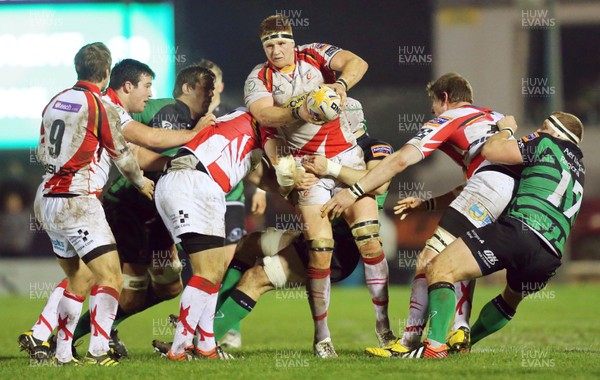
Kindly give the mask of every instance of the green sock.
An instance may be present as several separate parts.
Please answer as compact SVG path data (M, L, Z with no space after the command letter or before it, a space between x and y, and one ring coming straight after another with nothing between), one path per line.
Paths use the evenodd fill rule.
M82 315L81 315L77 325L73 334L73 342L90 333L91 329L90 324L91 322L89 310Z
M219 296L217 301L216 310L219 310L224 301L228 298L231 292L239 282L243 274L249 267L248 265L238 260L233 259L230 264L227 270L221 283L221 287L219 291Z
M233 331L232 330L238 333L242 332L241 331L241 321L238 321L238 322L231 326L232 327L228 330L231 331Z
M477 320L471 330L471 345L473 345L482 339L501 329L503 327L512 319L516 311L506 303L500 294L495 298L486 304L481 311Z
M445 344L449 324L454 314L456 298L454 287L452 284L445 282L440 282L430 285L428 289L430 324L427 339L433 343Z
M214 322L214 329L215 339L218 341L234 326L247 316L252 310L256 303L256 302L247 295L238 289L234 289L229 296L218 310Z

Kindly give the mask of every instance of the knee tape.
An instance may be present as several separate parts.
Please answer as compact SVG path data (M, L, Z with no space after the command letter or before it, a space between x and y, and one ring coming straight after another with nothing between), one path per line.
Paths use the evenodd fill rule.
M286 231L270 227L269 226L260 238L260 246L264 256L272 256L276 255L279 251L280 243L282 238Z
M148 272L153 282L157 284L169 284L179 280L183 269L183 265L179 259L175 259L168 263L164 267L158 268L152 267L148 268Z
M354 224L351 228L352 234L354 238L358 248L363 246L373 239L375 239L381 244L379 237L379 222L376 220L369 220L361 222Z
M268 278L275 288L284 288L287 282L287 277L284 270L278 255L272 256L265 256L262 260L264 270Z
M446 230L438 226L435 231L432 237L426 241L426 246L434 251L439 254L441 252L457 238L451 234Z
M309 240L307 243L308 249L317 252L332 252L334 248L334 241L333 239L325 238L315 238L317 239Z
M147 275L135 276L129 275L124 273L122 274L123 282L123 289L127 289L137 291L147 290L149 283L149 279Z

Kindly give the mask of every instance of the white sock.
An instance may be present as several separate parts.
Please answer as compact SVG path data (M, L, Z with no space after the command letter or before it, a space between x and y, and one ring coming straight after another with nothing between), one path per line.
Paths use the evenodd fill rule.
M207 305L203 312L196 329L198 335L197 348L204 352L208 352L214 349L216 346L214 335L214 318L218 296L218 292L210 294L207 303Z
M58 360L65 363L71 361L72 357L72 352L73 334L81 313L83 302L85 301L85 297L80 297L65 290L57 306L57 342L56 353L55 355Z
M475 280L471 281L461 281L454 284L456 296L456 308L453 326L452 327L452 331L458 330L458 328L463 327L470 329L470 319L472 307L472 301L475 284Z
M206 279L199 276L192 276L181 296L179 318L171 350L171 355L179 355L188 347L193 345L193 340L196 328L203 313L208 304L211 294L218 292L219 287Z
M59 283L50 295L43 310L40 315L35 325L31 328L33 337L40 340L44 341L48 340L52 332L57 325L58 318L57 314L58 310L58 305L63 296L65 289L66 291L67 281L66 279Z
M91 293L89 305L91 329L90 338L89 351L92 355L97 356L104 354L109 350L110 331L113 323L118 306L119 293L113 288L106 286L93 286Z
M411 292L409 314L402 337L401 344L408 348L414 348L420 343L423 330L427 322L428 302L428 286L425 274L419 274L414 277Z

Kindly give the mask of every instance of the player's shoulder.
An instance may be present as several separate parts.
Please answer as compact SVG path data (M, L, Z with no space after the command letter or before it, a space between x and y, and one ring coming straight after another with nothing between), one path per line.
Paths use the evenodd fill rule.
M331 56L336 53L342 49L336 46L327 43L317 42L305 44L297 46L298 53L315 52L321 55L326 55Z
M262 62L264 63L257 64L251 71L248 77L248 79L250 79L258 77L259 73L264 70L266 70L269 66L268 67L268 62Z

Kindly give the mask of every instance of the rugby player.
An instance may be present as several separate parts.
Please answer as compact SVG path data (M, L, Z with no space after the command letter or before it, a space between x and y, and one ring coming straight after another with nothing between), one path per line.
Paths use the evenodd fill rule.
M217 310L214 328L215 338L219 339L233 326L237 324L250 313L261 295L269 291L283 288L288 289L307 285L308 250L304 237L300 231L288 231L269 228L263 232L256 232L246 236L238 243L234 257L226 275L233 271L237 271L237 282L223 285L219 293L219 298L224 298ZM354 271L361 257L348 224L341 217L333 221L334 248L332 256L332 283L342 281ZM356 121L359 146L364 150L368 168L373 167L391 153L392 149L390 145L384 142L370 137L365 130L365 121L360 103L352 98L348 98L348 106L343 112L352 113L349 118ZM308 171L321 176L327 175L327 160L322 156L308 156L303 163ZM338 177L349 182L353 182L365 174L343 166ZM387 195L387 184L377 189L377 203L381 211ZM172 344L156 340L152 342L156 351L166 354ZM381 346L385 346L388 342L379 337Z
M222 355L214 340L213 321L220 284L225 271L224 234L225 194L244 178L257 185L266 181L265 170L256 122L249 113L239 110L219 118L214 126L206 127L191 141L179 150L169 163L165 174L158 183L156 205L159 213L174 239L178 240L189 255L193 273L181 296L179 317L173 345L166 357L171 360L186 361L196 357L217 358ZM200 334L196 348L192 343L195 332Z
M316 154L330 158L330 175L321 179L318 185L306 191L293 192L290 198L301 214L303 225L307 227L304 232L310 255L308 274L309 280L308 284L309 302L315 326L313 346L315 354L321 357L336 357L327 323L327 313L330 291L330 264L333 245L331 225L329 221L320 217L319 209L342 185L335 177L342 165L359 170L365 169L362 153L357 145L344 115L327 123L315 119L310 115L304 102L308 92L316 89L321 85L326 85L338 92L345 106L347 90L359 82L369 66L365 61L353 53L328 44L314 43L296 47L289 19L282 15L274 15L262 21L259 34L268 61L255 67L246 80L245 91L245 102L251 113L267 131L263 146L276 171L280 184L287 184L283 157L291 153L299 166L302 156ZM376 306L387 308L388 298L387 294L388 268L378 238L377 206L373 198L365 197L343 216L352 228L362 255L372 300ZM391 334L388 320L383 319L377 326L377 333L383 336ZM284 150L279 143L282 139L285 144ZM336 81L336 71L342 72ZM379 314L387 318L387 311Z
M504 214L493 223L464 233L432 260L427 272L429 306L431 317L427 338L419 347L398 356L409 358L442 358L448 356L448 348L444 343L447 329L455 307L454 282L481 277L503 269L507 270L507 284L503 292L485 305L473 327L471 345L505 326L514 317L518 305L526 296L543 289L560 265L565 244L577 217L582 202L585 171L579 144L583 136L583 125L575 115L557 111L547 118L537 132L517 140L512 138L518 126L512 115L497 122L500 132L490 138L483 147L482 155L491 162L510 165L520 165L522 171L516 193Z
M59 263L67 276L68 282L56 309L58 336L55 359L57 365L81 365L80 361L72 356L71 348L73 333L81 312L83 302L91 287L89 304L94 332L85 359L85 363L111 367L118 364L109 347L108 333L113 322L123 281L121 275L115 240L97 198L108 178L110 161L103 158L103 154L111 159L123 175L147 198L152 199L154 183L143 176L133 154L129 151L120 129L120 118L116 109L101 97L100 90L108 84L111 62L110 52L104 44L96 42L82 47L75 56L75 68L79 79L73 88L65 90L54 97L44 109L38 153L40 162L44 163L47 173L38 190L34 207L36 214L50 238Z
M404 352L420 344L422 331L427 321L427 286L425 271L427 263L458 236L474 227L479 227L492 222L500 215L512 196L516 174L502 166L492 164L481 156L481 149L485 141L498 130L495 124L503 115L486 108L473 106L473 91L469 82L456 73L447 73L426 86L432 101L432 112L436 117L423 125L418 133L397 151L348 189L342 190L321 208L323 216L337 217L365 193L377 187L405 169L427 157L438 148L450 156L463 170L467 179L466 185L444 213L437 228L418 257L416 272L411 292L409 315L402 339L384 349L375 348L366 350L376 356L391 357L393 352ZM462 344L468 340L472 285L466 282L456 287L461 306L455 317L455 324L465 334ZM427 202L430 206L435 207L434 202Z
M127 351L124 344L120 341L116 328L118 324L129 316L164 300L172 298L180 294L182 287L180 279L181 265L176 255L171 256L173 242L156 212L154 203L139 194L123 176L119 176L104 193L103 202L108 222L113 232L119 248L125 286L121 292L115 321L111 330L109 342L116 358L127 357ZM192 130L198 130L214 123L214 116L209 115L190 121L188 128L180 131L161 130L143 125L133 120L129 113L141 113L149 100L154 72L147 65L132 59L126 59L117 63L111 73L110 84L103 99L115 106L121 119L121 127L124 131L133 130L150 130L138 136L155 136L141 140L137 138L136 143L143 144L163 135L168 144L187 141ZM51 352L56 339L48 339L56 325L56 307L66 283L62 281L50 296L46 305L32 329L19 337L19 345L33 357L42 360ZM184 90L183 85L194 87L204 76L210 77L210 73L201 69L195 69L194 74L179 79L182 94L179 99L206 114L212 83L208 77L202 84L203 92ZM153 179L158 179L158 174L150 171L161 170L168 158L141 147L136 149L136 157L142 166ZM73 335L73 342L90 332L90 315L87 311L81 318ZM167 257L153 262L165 264L149 266L153 252L158 255ZM173 147L161 141L154 149ZM135 138L139 135L135 132L128 136ZM50 340L49 345L44 345L45 340Z

